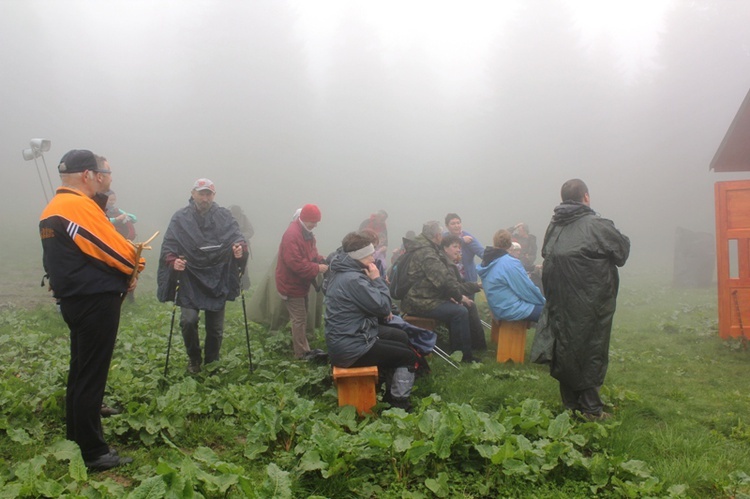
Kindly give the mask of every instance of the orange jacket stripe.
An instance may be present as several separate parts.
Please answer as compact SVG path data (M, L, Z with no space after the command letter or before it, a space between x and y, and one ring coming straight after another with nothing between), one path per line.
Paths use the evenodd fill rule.
M41 221L57 218L63 223L69 236L83 253L112 267L127 275L132 274L135 264L136 248L118 232L95 201L76 189L65 187L59 187L56 195L43 212L40 218ZM146 261L141 257L139 270L143 269Z

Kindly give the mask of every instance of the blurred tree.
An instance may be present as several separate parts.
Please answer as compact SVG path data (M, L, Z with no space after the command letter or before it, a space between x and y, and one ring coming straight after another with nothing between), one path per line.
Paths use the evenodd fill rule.
M698 230L711 230L714 224L712 183L720 178L708 172L709 164L750 86L750 33L747 29L747 21L750 17L750 3L738 1L724 2L693 1L676 3L667 15L657 57L657 70L639 83L637 100L639 115L633 123L633 136L647 125L649 137L642 136L633 141L642 152L636 168L664 201L661 232L673 233L674 227L680 225ZM693 182L679 182L679 189L669 188L685 176Z
M507 24L508 33L497 40L495 52L488 65L487 76L491 93L484 107L475 161L483 165L482 186L503 185L503 196L494 196L492 211L505 214L504 224L509 225L526 217L537 232L548 222L548 215L530 221L528 217L555 201L561 182L576 175L596 184L596 178L611 175L612 143L622 125L619 116L625 106L624 75L610 45L599 39L590 47L585 46L581 34L575 27L567 3L559 1L524 3L515 20Z

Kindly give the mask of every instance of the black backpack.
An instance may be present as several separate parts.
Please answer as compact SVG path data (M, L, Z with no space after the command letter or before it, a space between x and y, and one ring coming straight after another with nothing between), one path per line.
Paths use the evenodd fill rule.
M406 251L395 263L391 268L391 272L389 290L392 298L398 300L402 300L407 294L414 283L409 281L408 274L409 265L415 251Z

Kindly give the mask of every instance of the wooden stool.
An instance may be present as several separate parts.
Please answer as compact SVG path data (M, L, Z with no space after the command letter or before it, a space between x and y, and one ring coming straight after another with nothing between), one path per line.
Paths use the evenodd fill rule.
M529 326L529 321L499 321L493 320L492 335L497 337L497 362L503 362L512 361L520 364L524 363L525 355L526 333Z
M344 368L333 366L333 379L337 387L338 395L338 406L350 405L354 406L360 415L371 412L372 407L376 405L376 392L375 388L378 378L378 371L377 366L372 366L348 368Z
M405 321L417 327L428 330L433 331L437 328L438 322L436 319L414 316L408 315L404 315L403 318Z
M496 320L493 316L491 323L491 342L496 345L498 344L498 335L501 321Z

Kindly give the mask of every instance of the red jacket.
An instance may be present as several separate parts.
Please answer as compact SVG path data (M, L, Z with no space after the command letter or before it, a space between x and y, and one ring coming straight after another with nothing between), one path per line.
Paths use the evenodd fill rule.
M307 296L311 284L319 274L319 263L325 259L317 252L315 236L304 228L299 220L294 220L289 226L283 236L279 247L278 260L275 277L277 290L283 296L298 298Z

